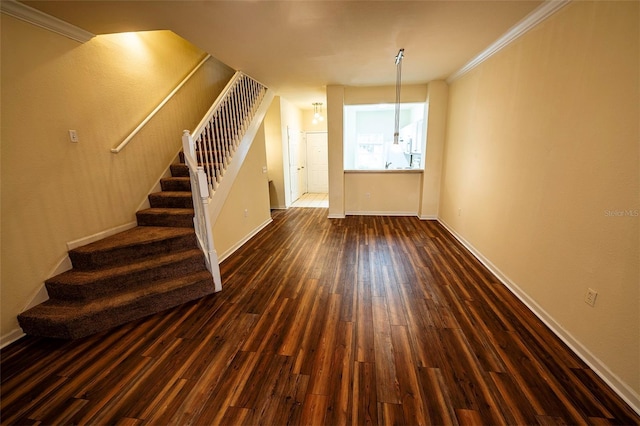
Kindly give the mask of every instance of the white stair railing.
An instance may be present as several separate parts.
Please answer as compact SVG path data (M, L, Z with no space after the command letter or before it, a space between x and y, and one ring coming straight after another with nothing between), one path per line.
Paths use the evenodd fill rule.
M189 168L194 205L194 225L199 244L207 257L207 265L213 276L216 291L220 291L222 287L217 255L214 246L212 231L213 198L231 164L233 158L267 92L267 87L238 71L227 85L203 119L192 133L184 129L182 140L185 163Z

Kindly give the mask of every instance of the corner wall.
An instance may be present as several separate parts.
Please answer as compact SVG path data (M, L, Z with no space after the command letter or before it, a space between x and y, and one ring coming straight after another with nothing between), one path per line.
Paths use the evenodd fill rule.
M265 118L264 123L266 146L266 157L268 169L268 180L270 200L270 207L273 209L286 209L285 196L283 146L282 130L281 125L282 121L281 112L280 97L276 96L272 102Z
M67 243L135 222L135 212L180 150L182 130L196 125L233 74L233 69L211 58L120 154L111 154L110 149L118 145L203 58L205 53L170 31L162 31L97 36L84 45L1 13L2 72L1 77L1 187L2 266L0 336L14 335L19 330L16 317L42 287L43 283L67 256ZM79 143L70 143L68 129L78 130Z
M255 137L248 153L237 176L234 181L228 196L213 227L214 244L220 260L222 261L263 228L271 222L271 217L269 203L269 194L267 173L263 172L263 168L267 167L266 155L264 121Z
M288 128L302 131L302 113L294 104L276 95L265 117L265 135L266 143L270 201L271 209L287 209L292 203L289 188L289 159Z
M434 185L424 187L424 171L391 172L387 171L344 171L344 105L387 103L395 103L395 86L358 87L330 85L327 89L327 117L329 160L329 218L342 218L346 215L422 215L424 200L437 200L438 191L429 191ZM428 85L402 85L402 102L423 102L427 101ZM434 103L446 106L446 90L444 96L438 96ZM426 156L425 160L428 167L435 161L441 161ZM437 143L434 137L434 144L443 144L442 138ZM445 86L446 82L438 82Z
M444 152L448 95L448 84L443 80L429 81L427 92L427 106L426 145L424 174L421 184L421 194L418 214L421 219L433 219L438 218L441 181Z
M639 219L640 61L639 2L574 2L450 85L445 158L439 217L450 229L477 251L515 291L626 398L640 410L640 232ZM599 292L594 308L583 300L589 287Z

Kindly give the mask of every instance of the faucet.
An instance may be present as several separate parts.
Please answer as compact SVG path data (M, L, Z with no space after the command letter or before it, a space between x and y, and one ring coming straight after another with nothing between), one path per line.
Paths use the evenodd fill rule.
M385 169L388 169L389 167L392 163L393 162L386 162L385 165Z

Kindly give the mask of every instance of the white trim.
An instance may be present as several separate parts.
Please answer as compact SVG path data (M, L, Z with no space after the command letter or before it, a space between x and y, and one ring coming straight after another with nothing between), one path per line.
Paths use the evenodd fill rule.
M348 211L344 213L348 216L411 216L418 217L417 212L387 211Z
M237 243L227 250L219 257L218 262L221 263L230 256L242 246L251 239L255 236L267 226L273 222L271 217L256 228L243 239Z
M261 102L235 153L218 187L211 197L212 203L208 210L210 217L211 223L215 223L219 215L230 192L235 179L239 172L261 126L267 111L275 95L272 90L267 89Z
M67 249L72 250L78 247L86 245L91 243L108 237L127 230L131 229L137 226L137 222L134 221L103 231L97 233L89 236L78 239L73 241L67 242Z
M483 51L461 68L449 76L445 81L450 84L483 62L527 32L545 20L557 11L568 4L572 0L547 0L529 14L514 26Z
M96 35L76 26L14 0L2 0L0 3L0 11L8 15L44 29L48 30L76 41L83 43L88 42Z
M345 219L346 216L343 214L337 214L333 213L335 214L330 214L328 215L328 219Z
M29 301L21 311L21 313L49 299L49 298L44 281L33 294ZM22 329L19 327L0 337L0 349L18 340L26 335ZM53 277L71 269L72 267L71 261L67 253L59 262L47 276L48 278Z
M20 339L26 335L21 328L17 328L4 335L0 336L0 350Z
M218 108L222 103L236 83L238 81L242 78L243 74L241 71L236 71L232 77L217 97L209 109L198 124L190 134L191 135L199 135L207 125L211 119L211 117Z
M438 216L436 215L425 215L423 216L419 216L417 217L421 220L438 220Z
M635 411L640 415L640 395L610 370L608 366L592 353L578 340L566 330L534 300L489 260L445 222L439 217L439 222L486 267L521 301L558 337L579 357L604 381Z

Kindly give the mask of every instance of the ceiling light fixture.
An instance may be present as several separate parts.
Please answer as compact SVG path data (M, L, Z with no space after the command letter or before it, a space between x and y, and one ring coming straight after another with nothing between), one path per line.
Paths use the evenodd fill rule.
M312 122L314 124L318 124L318 122L323 122L324 118L321 113L322 111L322 105L324 104L320 103L316 102L317 103L312 103L312 104L314 108L314 114Z
M401 83L402 61L404 54L404 50L402 47L395 58L396 70L396 89L395 112L395 116L394 139L393 144L396 145L399 143L399 135L400 101Z

